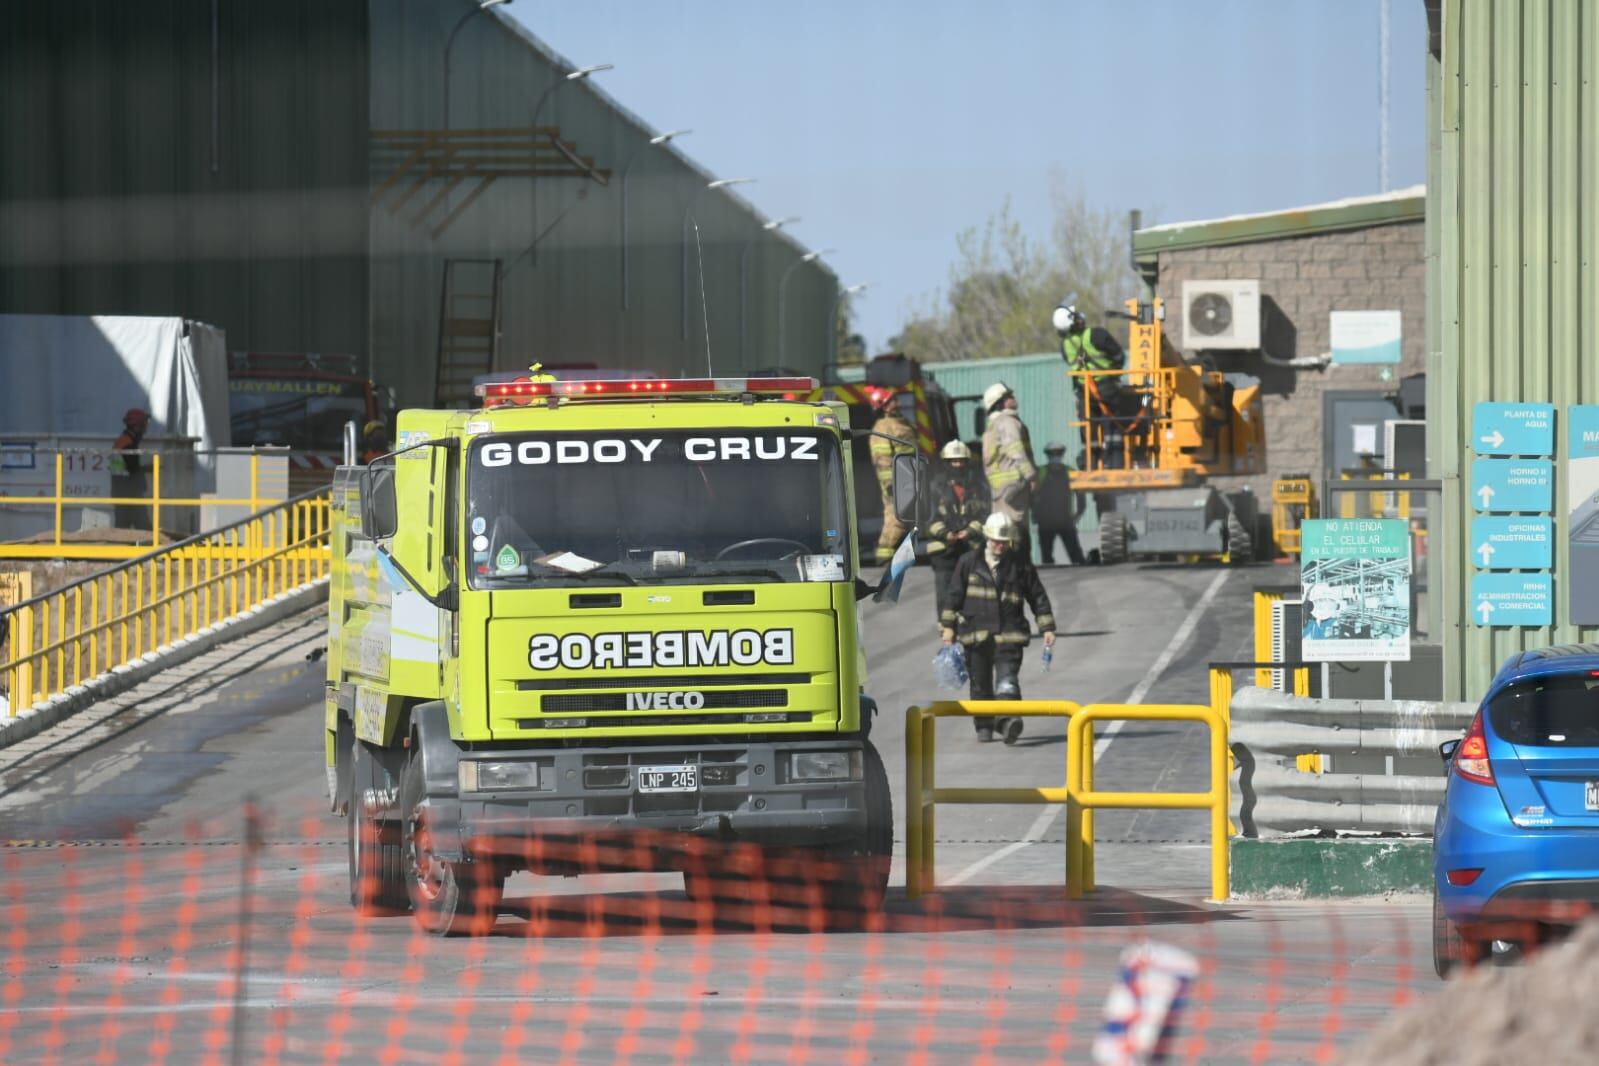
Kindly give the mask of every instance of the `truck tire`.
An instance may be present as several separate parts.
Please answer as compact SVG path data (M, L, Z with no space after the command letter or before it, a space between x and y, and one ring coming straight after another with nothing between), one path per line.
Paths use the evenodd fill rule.
M1100 541L1099 556L1101 565L1114 565L1125 561L1128 557L1128 548L1130 537L1130 528L1125 516L1116 512L1107 512L1100 517Z
M828 925L842 929L858 928L867 917L882 910L886 896L893 845L894 819L890 786L882 760L874 746L867 742L863 752L863 771L867 827L854 846L838 854L840 868L837 875L827 887Z
M401 783L399 803L402 814L401 847L406 889L414 917L421 929L436 936L488 934L497 920L504 882L492 863L446 861L431 851L426 808L422 805L426 795L421 759L414 757L407 762Z
M1236 514L1229 512L1226 523L1228 536L1227 541L1228 558L1231 565L1242 566L1254 561L1254 539L1250 532Z
M399 827L391 822L381 821L366 814L363 796L376 768L374 762L362 743L356 740L353 744L346 814L350 901L358 913L375 916L405 913L409 905L401 862Z

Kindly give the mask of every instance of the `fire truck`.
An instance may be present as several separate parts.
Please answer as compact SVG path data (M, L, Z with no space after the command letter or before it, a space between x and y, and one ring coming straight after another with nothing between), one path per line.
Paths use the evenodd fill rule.
M354 422L359 430L371 421L384 421L386 408L372 382L360 371L359 360L354 355L236 352L229 360L229 403L232 440L235 446L281 446L290 449L290 492L297 493L328 483L342 456L345 423Z
M479 410L402 410L392 457L338 470L333 486L325 759L331 807L346 818L352 904L364 910L408 910L429 933L480 933L493 925L508 874L572 874L574 855L618 839L628 868L683 872L690 897L715 902L716 863L685 841L776 851L842 871L824 887L829 914L862 914L880 906L886 887L894 820L884 763L869 738L872 714L855 605L861 595L846 407L816 398L813 378L524 380L478 384ZM915 457L896 459L896 505L910 520L925 502Z

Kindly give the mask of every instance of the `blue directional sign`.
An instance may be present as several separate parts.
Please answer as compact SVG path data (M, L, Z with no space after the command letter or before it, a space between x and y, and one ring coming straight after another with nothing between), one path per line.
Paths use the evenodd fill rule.
M1478 459L1472 462L1472 501L1477 510L1489 512L1549 512L1553 507L1553 463L1543 459Z
M1472 583L1472 617L1475 625L1497 627L1522 626L1540 627L1552 625L1552 580L1548 574L1480 573L1474 576Z
M1473 412L1472 448L1479 454L1505 456L1515 455L1534 456L1554 456L1554 405L1541 403L1511 404L1483 402L1475 404Z
M1475 518L1472 523L1471 551L1473 563L1483 569L1551 569L1553 557L1554 523L1550 517L1485 516Z

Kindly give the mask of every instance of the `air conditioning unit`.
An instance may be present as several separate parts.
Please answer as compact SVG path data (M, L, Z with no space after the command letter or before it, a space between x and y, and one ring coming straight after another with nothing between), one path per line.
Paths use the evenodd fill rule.
M1260 345L1260 284L1258 280L1223 280L1207 281L1191 280L1183 282L1182 293L1183 325L1183 346L1189 349L1258 349Z

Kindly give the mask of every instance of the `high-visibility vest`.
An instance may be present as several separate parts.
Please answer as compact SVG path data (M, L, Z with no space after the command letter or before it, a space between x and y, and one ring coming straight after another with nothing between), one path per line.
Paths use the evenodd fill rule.
M1118 369L1112 354L1102 351L1093 345L1090 330L1086 328L1076 333L1062 337L1062 351L1067 363L1073 367L1081 365L1086 369L1102 371Z

